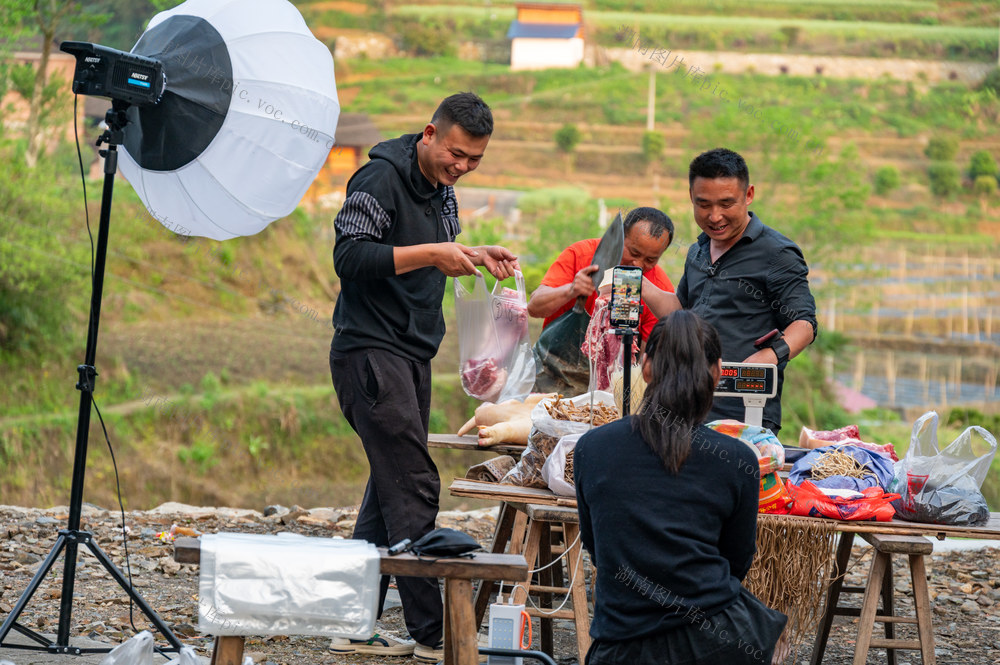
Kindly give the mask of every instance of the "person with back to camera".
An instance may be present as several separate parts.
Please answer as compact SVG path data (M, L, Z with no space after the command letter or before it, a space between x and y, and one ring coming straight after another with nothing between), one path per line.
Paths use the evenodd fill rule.
M741 585L754 557L759 490L759 468L756 457L747 444L701 425L710 408L721 367L721 344L715 328L695 314L682 309L660 320L651 332L642 359L642 374L648 384L638 413L593 430L581 437L574 451L574 470L582 540L596 569L596 599L590 633L593 639L585 665L703 664L768 665L788 617L765 606Z

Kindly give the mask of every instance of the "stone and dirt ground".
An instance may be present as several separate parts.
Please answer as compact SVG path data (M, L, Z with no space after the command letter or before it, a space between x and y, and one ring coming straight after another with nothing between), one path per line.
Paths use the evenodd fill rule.
M174 563L172 544L157 537L175 525L207 533L226 531L273 533L285 531L320 537L350 536L357 508L282 509L268 516L256 511L165 504L154 510L126 513L129 564L135 587L183 641L204 656L210 655L211 639L197 630L198 567ZM937 660L940 664L992 665L1000 661L1000 579L997 549L985 548L935 553L928 562ZM0 506L0 617L6 618L66 523L66 508L36 509ZM130 614L128 599L88 552L79 559L71 635L110 644L121 642L133 634L132 619L139 630L149 625L137 609ZM259 665L366 665L415 662L408 659L334 655L327 650L328 640L310 637L248 638L247 651ZM61 558L21 616L20 623L45 634L56 632L62 571ZM99 545L125 571L125 561L120 512L86 506L83 527L93 532ZM438 523L468 532L486 545L495 525L495 510L442 512ZM856 621L838 617L823 662L832 665L852 662ZM555 656L560 665L577 662L572 623L556 621ZM0 656L21 665L63 662L70 656L51 657L0 647ZM896 582L898 614L912 614L908 574L897 564ZM849 585L863 584L871 553L856 546L853 566L847 575ZM400 607L390 607L384 614L378 630L405 636ZM920 662L918 653L898 651L899 665ZM804 645L792 663L807 663L811 645ZM873 649L868 662L884 662L884 652ZM71 659L77 663L100 663L99 656ZM910 627L901 625L903 637Z

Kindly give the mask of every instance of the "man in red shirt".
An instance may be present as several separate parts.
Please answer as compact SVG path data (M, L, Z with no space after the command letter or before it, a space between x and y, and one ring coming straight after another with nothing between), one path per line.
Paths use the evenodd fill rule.
M529 316L545 319L543 328L574 306L577 296L587 296L586 311L592 315L597 294L592 275L599 267L591 262L601 239L595 238L576 242L564 250L544 275L540 286L532 295L528 304ZM644 278L662 290L673 292L674 287L664 271L656 264L673 239L674 227L668 216L656 208L640 207L629 212L624 221L624 250L620 265L642 267ZM640 319L639 336L644 341L658 320L644 304Z

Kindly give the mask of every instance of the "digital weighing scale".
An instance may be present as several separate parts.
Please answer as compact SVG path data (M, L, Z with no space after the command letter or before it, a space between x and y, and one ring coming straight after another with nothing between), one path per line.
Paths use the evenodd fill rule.
M762 427L763 408L767 400L777 395L777 366L772 364L739 363L723 362L719 381L714 393L715 397L742 397L745 408L744 423Z

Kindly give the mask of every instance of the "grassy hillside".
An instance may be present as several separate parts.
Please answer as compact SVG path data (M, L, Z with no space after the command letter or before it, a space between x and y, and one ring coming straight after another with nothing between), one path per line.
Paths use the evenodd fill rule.
M710 74L711 87L666 73L657 75L655 126L667 144L662 154L644 162L642 150L648 77L616 66L514 74L504 65L446 57L336 61L343 111L368 113L387 137L421 127L441 97L463 88L481 92L496 112L497 129L482 167L462 184L523 190L520 223L466 218L464 242L503 242L519 252L532 290L555 254L572 240L597 234L597 210L657 204L676 220L677 240L660 262L675 280L681 273L685 248L697 235L687 199L686 169L691 157L710 146L726 145L746 155L757 190L754 212L801 244L810 261L821 309L835 296L853 310L847 326L867 331L868 311L886 297L933 298L954 310L961 297L990 299L991 281L928 271L935 286L886 285L884 258L903 250L969 262L979 271L996 262L998 194L975 191L967 172L977 150L1000 158L1000 106L995 89L971 90L960 85ZM185 242L158 226L123 181L116 191L98 361L97 401L108 425L130 507L146 507L168 499L261 507L262 503L349 503L358 499L366 470L358 442L342 419L328 379L329 318L339 289L330 257L333 209L302 209L255 236L219 243L198 239ZM23 142L15 135L0 135L0 362L8 389L0 392L0 503L61 503L67 496L78 400L75 366L82 360L89 295L90 251L73 151L62 146L31 173L22 166ZM610 45L616 25L642 15L642 25L663 30L664 43L751 49L779 43L790 50L834 43L836 53L917 40L897 54L925 54L954 38L955 58L996 46L995 3L764 1L671 2L670 17L653 15L660 6L628 0L586 2L588 23ZM506 29L511 2L470 9L462 3L438 7L349 2L299 3L313 27L387 31L400 38L444 34L446 46L461 39L487 39ZM850 421L823 383L829 365L855 351L845 340L827 334L788 373L785 438L792 443L799 424L834 428ZM456 382L456 336L450 333L437 360L432 430L453 431L475 407ZM91 436L87 500L113 504L112 465L96 418ZM929 140L942 137L956 140L957 189L942 197L931 192ZM887 411L865 415L867 436L905 448L910 426ZM445 479L484 459L479 454L435 453ZM567 122L580 127L583 142L568 156L558 153L552 136ZM760 43L735 45L733 26L747 24ZM941 334L927 317L910 320L911 332ZM98 183L91 183L89 212L96 233ZM986 490L994 507L1000 506L1000 483L993 479ZM856 21L889 23L874 32ZM941 437L947 441L958 432L958 419ZM969 422L986 422L993 414L971 414ZM895 184L886 187L885 168L895 172ZM451 328L453 303L444 303Z
M728 0L704 3L689 0L665 5L637 0L597 0L583 5L587 41L608 47L622 46L621 26L631 26L653 44L672 49L802 53L853 56L995 61L998 42L996 23L1000 10L998 2L896 2L884 3L819 1L799 3L780 0L749 4ZM388 6L378 3L301 2L300 7L311 24L325 36L345 30L373 30L396 35L407 48L416 47L426 54L454 52L459 41L503 42L516 12L513 1L488 4L429 1Z

